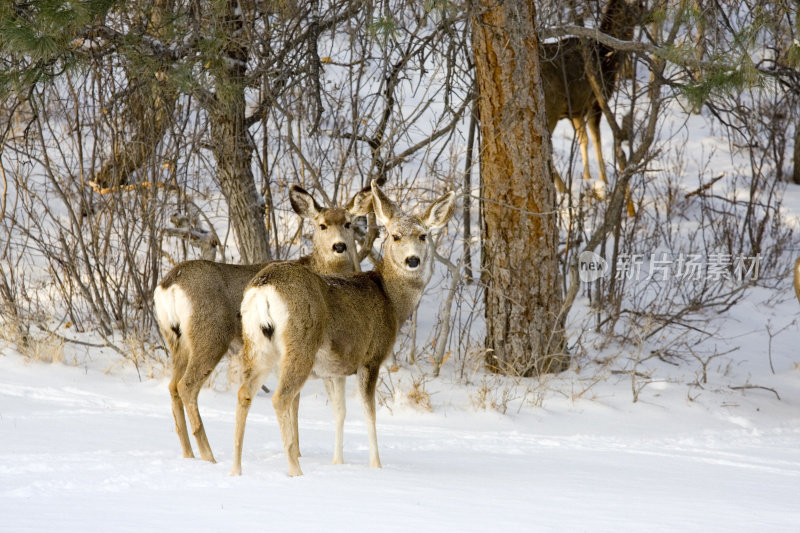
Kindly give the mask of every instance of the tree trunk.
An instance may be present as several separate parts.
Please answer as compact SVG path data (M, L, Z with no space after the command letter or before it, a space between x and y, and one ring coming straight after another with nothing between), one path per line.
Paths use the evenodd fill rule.
M544 96L540 81L537 35L534 24L535 8L532 0L509 0L499 3L489 0L476 0L472 11L473 42L478 90L481 132L481 187L484 248L482 277L485 287L487 365L490 370L515 375L528 376L543 372L562 371L568 364L569 358L565 351L564 322L558 260L558 234L555 211L556 196L551 173L551 149L545 118Z
M245 79L249 50L246 37L243 33L243 12L237 0L228 0L223 18L228 38L224 49L225 61L215 69L216 87L215 101L209 113L212 145L217 164L218 182L228 205L229 217L237 243L242 262L250 264L271 260L268 236L265 221L264 203L259 197L252 168L252 158L255 147L251 140L245 121Z
M793 172L792 179L794 184L800 184L800 119L798 119L796 123L795 133L794 138L793 161ZM800 15L797 16L800 18Z
M227 203L230 222L236 239L242 262L249 264L267 261L271 259L265 222L264 203L259 197L252 168L252 144L249 140L244 121L245 114L244 95L242 90L240 103L224 106L225 112L215 114L211 120L211 134L214 155L217 163L217 179Z

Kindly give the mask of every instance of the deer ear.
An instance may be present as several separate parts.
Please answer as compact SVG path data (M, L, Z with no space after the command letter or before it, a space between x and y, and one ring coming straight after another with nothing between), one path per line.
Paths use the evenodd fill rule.
M373 210L373 197L371 189L371 186L367 186L353 196L345 208L352 216L365 216Z
M323 209L309 193L301 187L297 185L292 185L289 195L291 205L294 211L303 218L308 219L314 219L320 212Z
M372 205L378 220L385 226L388 225L389 221L393 218L396 211L396 208L394 204L384 193L377 184L374 179L371 183L371 187L373 200Z
M423 224L430 229L440 228L447 224L453 214L455 209L456 192L450 191L434 202L426 211L422 219Z

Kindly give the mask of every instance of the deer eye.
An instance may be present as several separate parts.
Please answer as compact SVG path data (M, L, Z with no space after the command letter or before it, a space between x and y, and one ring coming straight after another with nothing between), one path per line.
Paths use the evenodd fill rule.
M327 229L327 225L323 224L320 224L319 227L321 230L325 230Z
M346 222L344 226L347 230L348 229L351 227L351 223L350 222Z
M394 241L399 241L401 239L401 235L397 234L393 234L392 237Z
M419 240L421 241L425 241L427 236L426 234L423 234L419 236Z

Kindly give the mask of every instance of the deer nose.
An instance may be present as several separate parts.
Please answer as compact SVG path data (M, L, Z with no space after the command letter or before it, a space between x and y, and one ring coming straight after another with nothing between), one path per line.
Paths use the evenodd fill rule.
M339 242L334 244L332 248L336 253L340 253L340 254L345 252L347 248L346 244L342 242Z
M416 256L411 256L407 258L406 257L405 263L411 268L416 268L419 266L420 262L420 258Z

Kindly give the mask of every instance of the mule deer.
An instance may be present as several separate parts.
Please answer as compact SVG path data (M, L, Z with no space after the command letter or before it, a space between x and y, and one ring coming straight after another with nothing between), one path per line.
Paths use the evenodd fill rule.
M242 333L239 312L244 290L250 281L267 263L251 265L237 265L217 263L203 260L193 260L177 264L161 281L154 293L155 307L158 324L171 356L173 365L172 377L169 384L174 418L184 457L194 457L186 426L185 409L202 459L215 462L198 409L197 398L202 385L232 344L242 345ZM296 261L317 272L328 274L360 271L351 221L354 212L363 213L371 203L371 193L369 189L362 190L353 197L345 208L322 208L310 194L298 186L293 186L290 191L290 200L295 213L315 223L312 253Z
M421 217L404 215L372 181L373 210L390 237L386 241L384 258L375 270L346 277L317 275L303 265L276 262L263 269L246 288L242 304L244 379L238 395L232 475L241 475L241 455L246 419L254 393L280 359L280 375L273 401L291 476L301 475L297 429L296 399L307 378L312 374L329 377L339 384L332 393L336 428L334 463L342 463L342 437L345 412L344 376L356 374L368 432L371 467L380 467L375 424L375 390L380 367L392 350L399 327L416 308L425 285L432 255L427 235L430 230L444 226L454 211L455 193L449 192L433 203Z
M800 258L798 258L795 264L794 271L793 280L793 284L798 301L800 301Z
M541 72L548 128L551 135L560 119L568 118L572 123L579 140L583 165L583 179L590 179L588 155L588 138L586 132L587 123L591 134L599 169L599 178L603 185L608 183L603 157L599 125L602 114L602 110L588 77L591 73L601 86L603 99L608 100L615 90L617 74L623 59L622 53L595 40L571 37L554 42L540 44ZM627 0L610 0L601 19L599 31L621 40L631 40L636 26L641 23L643 12L642 2L631 2ZM566 193L566 187L561 177L556 174L555 183L559 192Z

